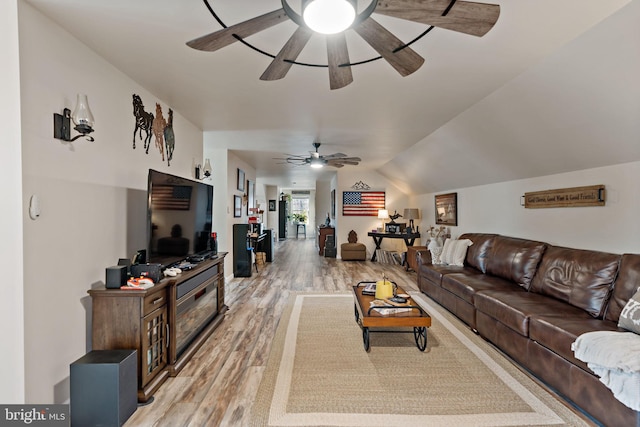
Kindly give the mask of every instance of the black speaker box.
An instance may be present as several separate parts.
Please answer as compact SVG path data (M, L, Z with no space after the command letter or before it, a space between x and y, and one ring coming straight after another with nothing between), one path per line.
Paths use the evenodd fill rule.
M121 287L125 285L127 281L127 266L119 265L106 268L106 288L112 289L116 289Z

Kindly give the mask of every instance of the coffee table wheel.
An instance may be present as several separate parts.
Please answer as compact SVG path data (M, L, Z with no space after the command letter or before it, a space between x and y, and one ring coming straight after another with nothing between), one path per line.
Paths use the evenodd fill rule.
M354 304L354 310L355 320L358 324L360 319L358 309L356 304Z
M414 335L415 341L417 346L420 351L425 351L425 350L427 346L427 328L425 327L414 327Z
M369 329L368 327L364 327L362 328L363 340L364 348L366 352L369 352L370 348L370 334Z

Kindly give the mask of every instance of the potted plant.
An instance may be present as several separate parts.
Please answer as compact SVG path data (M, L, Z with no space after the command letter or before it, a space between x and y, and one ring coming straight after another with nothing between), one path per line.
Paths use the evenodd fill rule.
M303 213L295 213L291 215L292 218L294 223L306 223L307 219L307 215Z

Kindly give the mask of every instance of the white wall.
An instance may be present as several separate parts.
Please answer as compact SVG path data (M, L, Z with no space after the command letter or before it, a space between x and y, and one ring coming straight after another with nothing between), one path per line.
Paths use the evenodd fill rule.
M325 223L327 216L330 212L331 206L331 199L330 201L331 193L331 181L316 181L316 191L315 204L316 208L315 213L315 220L316 224L321 225Z
M340 256L340 244L348 241L348 234L352 229L357 233L359 242L364 243L367 247L367 255L369 259L375 248L374 240L366 234L381 225L382 221L375 217L342 216L342 199L344 191L354 191L351 187L357 182L362 181L371 187L370 191L385 191L385 199L386 207L392 214L395 209L402 214L404 208L409 207L409 199L407 195L383 176L372 170L349 169L338 171L336 190L336 245L338 249L338 256ZM404 252L406 247L402 239L385 239L382 243L381 249Z
M277 186L273 185L265 185L265 202L264 209L265 213L264 215L266 227L274 230L275 236L277 240L278 226L278 207L279 195ZM269 211L269 200L275 200L276 204L276 211Z
M0 214L3 229L0 241L0 253L4 264L3 278L0 288L0 335L3 341L0 369L0 402L7 404L15 404L24 403L25 394L24 367L24 350L23 266L22 221L24 213L22 199L20 104L20 90L17 0L0 1L0 37L2 41L0 48L3 64L0 68L0 91L3 101L0 105L0 114L3 118L3 147L0 159L0 181L4 183Z
M413 193L420 194L548 175L640 160L640 78L640 0L630 2L618 11L518 76L408 149L400 153L380 170L386 177L411 183Z
M245 225L248 221L247 209L246 205L242 205L241 217L234 217L234 195L241 196L247 192L247 186L246 181L249 180L256 182L256 173L254 168L229 151L227 155L228 168L227 175L228 202L230 207L227 219L227 234L226 249L229 253L225 261L225 272L228 278L233 276L233 224L241 223ZM244 192L237 190L237 172L238 168L245 172L245 188Z
M139 140L136 150L132 150L134 122L132 110L132 93L141 95L147 111L154 110L156 101L162 105L166 118L169 106L138 85L25 2L19 2L23 178L23 206L27 205L29 197L35 194L41 198L42 215L36 222L24 216L24 264L26 401L30 403L61 403L68 399L69 365L90 349L90 302L86 291L104 280L105 268L115 264L120 257L128 257L128 219L130 189L145 195L148 169L152 168L190 178L192 159L202 157L202 131L184 119L178 112L174 112L175 150L171 166L162 160L154 144L146 155ZM52 115L66 107L73 109L77 92L87 93L96 122L93 143L80 139L72 143L64 143L52 137ZM147 218L141 218L140 224L143 228Z
M227 159L227 149L219 148L215 148L215 144L211 139L211 134L204 133L204 158L209 158L212 165L212 171L211 182L214 187L213 216L212 229L217 235L218 251L226 252L230 250L228 231L227 225L232 206L229 200L231 199L230 190L227 184L227 178L229 171ZM225 260L225 274L228 278L232 271L228 270L231 266L228 256Z
M638 185L640 178L640 162L630 163L561 174L453 190L458 193L458 227L452 227L452 236L456 237L465 232L485 232L544 241L555 245L620 253L640 253L640 223L637 218L640 211L640 191ZM527 209L520 205L520 197L526 192L591 185L604 184L606 188L606 205L602 207L590 207ZM423 210L422 228L435 224L434 193L417 196L412 200Z

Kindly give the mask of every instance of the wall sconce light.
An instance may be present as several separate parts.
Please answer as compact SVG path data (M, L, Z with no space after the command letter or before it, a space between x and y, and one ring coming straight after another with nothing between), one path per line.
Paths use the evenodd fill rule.
M93 132L94 118L89 107L87 96L83 94L78 94L75 108L72 114L68 108L64 108L62 115L54 113L54 138L70 142L74 141L80 137L84 137L92 143L95 139L87 134ZM71 139L70 135L71 121L72 119L75 125L74 129L80 133Z
M197 179L202 180L210 177L212 172L212 168L209 159L205 159L205 163L203 168L202 165L198 164L195 165L194 176Z

